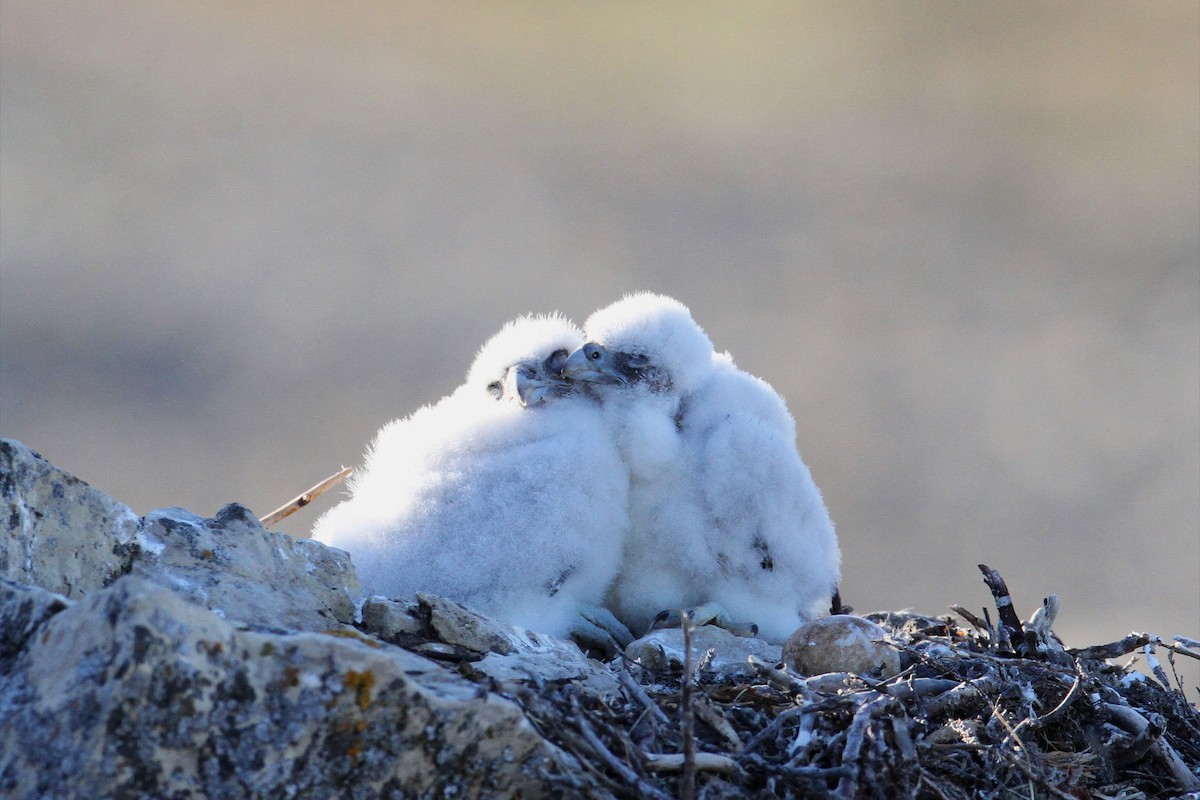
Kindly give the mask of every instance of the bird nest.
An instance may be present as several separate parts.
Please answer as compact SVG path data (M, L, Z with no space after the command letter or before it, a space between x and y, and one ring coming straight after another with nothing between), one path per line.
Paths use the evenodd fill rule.
M1171 681L1155 653L1164 653L1173 673L1176 654L1197 658L1198 643L1178 636L1173 644L1141 633L1100 647L1065 650L1050 629L1058 602L1050 597L1028 623L1019 622L1000 576L981 565L1000 614L996 622L955 607L960 618L888 613L867 616L886 629L901 655L902 672L883 680L843 673L804 677L780 665L752 659L752 679L718 678L705 671L705 654L675 673L652 672L632 663L616 665L624 691L609 699L587 694L571 683L521 691L515 695L541 733L577 757L592 779L616 797L694 797L983 798L1031 797L1108 798L1176 797L1200 790L1200 712L1187 701L1177 672ZM1143 650L1153 678L1107 661ZM581 792L585 784L578 777L562 776L564 793Z

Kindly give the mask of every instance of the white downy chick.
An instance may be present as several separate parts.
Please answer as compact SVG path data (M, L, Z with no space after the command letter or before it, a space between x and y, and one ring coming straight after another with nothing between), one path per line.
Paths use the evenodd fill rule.
M571 354L564 371L574 380L591 382L602 399L610 427L630 470L631 527L618 576L609 594L609 604L620 619L639 633L664 610L703 606L722 610L721 620L728 625L734 618L754 623L761 638L780 643L803 622L827 612L840 576L840 554L830 518L810 473L796 450L794 422L781 397L766 383L738 369L728 355L715 353L710 341L683 304L662 295L639 292L593 314L585 326L588 342Z
M367 595L406 596L422 591L445 596L504 621L556 636L578 635L591 644L604 638L593 623L610 632L619 643L628 635L598 608L616 572L627 525L628 476L593 398L558 375L568 352L583 340L576 326L559 316L527 316L509 323L481 348L464 384L444 400L383 426L350 483L351 497L319 518L312 537L350 552Z

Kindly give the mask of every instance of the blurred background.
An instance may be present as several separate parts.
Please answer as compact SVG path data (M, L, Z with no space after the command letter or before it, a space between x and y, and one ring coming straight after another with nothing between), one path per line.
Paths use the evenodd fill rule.
M1072 647L1116 639L1133 629L1200 637L1200 6L1194 2L446 3L328 2L70 3L6 0L0 6L0 435L19 439L141 513L171 504L209 515L234 500L262 515L359 456L378 426L454 389L482 342L513 316L556 309L578 320L632 290L660 290L688 303L715 343L783 393L798 421L798 443L829 503L844 548L844 599L859 610L991 605L975 565L983 561L1005 575L1023 617L1051 591L1063 598L1058 631ZM338 491L279 526L303 537Z

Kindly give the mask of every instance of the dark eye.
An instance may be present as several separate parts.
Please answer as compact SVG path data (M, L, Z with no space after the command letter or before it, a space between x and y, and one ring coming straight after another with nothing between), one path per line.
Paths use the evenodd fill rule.
M588 358L592 360L598 360L601 358L601 354L598 350L594 350L588 353Z
M564 367L568 356L568 351L560 349L554 352L548 357L544 363L545 368L551 375L560 376Z
M497 398L501 397L503 393L503 384L499 381L495 381L487 385L487 391L493 396Z

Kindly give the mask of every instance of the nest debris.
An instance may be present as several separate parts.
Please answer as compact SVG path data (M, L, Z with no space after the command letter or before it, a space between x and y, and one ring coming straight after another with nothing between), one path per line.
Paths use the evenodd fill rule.
M515 691L514 697L545 736L576 756L596 782L617 798L922 798L947 799L1033 797L1109 800L1200 795L1200 712L1187 701L1177 672L1173 686L1155 653L1164 650L1173 672L1176 654L1200 659L1197 642L1178 636L1175 645L1142 633L1100 647L1066 650L1051 630L1058 599L1050 597L1026 624L1019 621L999 573L980 565L999 611L997 624L955 606L967 625L961 628L952 618L890 613L866 615L889 631L902 656L902 672L883 681L845 673L803 677L779 665L751 659L756 674L752 680L716 679L705 671L703 654L679 674L655 673L630 663L618 665L623 692L609 700L586 694L570 683ZM1155 677L1106 661L1142 650ZM564 791L579 790L578 779L563 775Z

